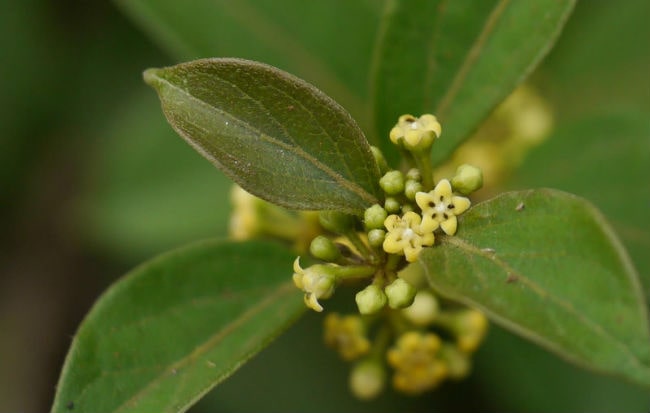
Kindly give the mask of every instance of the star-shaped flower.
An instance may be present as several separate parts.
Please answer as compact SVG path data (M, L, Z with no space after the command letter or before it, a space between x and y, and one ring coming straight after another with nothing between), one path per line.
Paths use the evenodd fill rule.
M434 242L434 238L433 229L422 225L422 218L416 212L408 211L401 218L397 215L391 215L386 218L384 224L388 232L383 243L383 248L385 252L396 254L404 254L408 262L412 262L416 261L420 252L424 246L431 246Z
M457 228L457 216L463 213L469 208L471 203L468 198L453 195L451 185L447 179L442 179L433 190L427 193L423 192L418 192L415 197L416 202L422 211L422 226L434 230L441 227L444 232L449 235L455 235Z
M391 129L389 137L394 144L398 144L402 141L407 149L416 150L424 149L430 147L435 139L439 137L441 133L441 127L435 116L428 114L423 115L418 118L407 114L400 117L397 124Z
M436 387L449 371L446 364L437 357L441 346L441 340L434 333L423 333L415 331L409 331L399 337L395 347L391 348L387 353L388 363L395 368L395 374L393 378L393 384L398 390L411 394L417 394Z
M294 262L293 266L294 272L293 277L294 285L305 292L304 301L307 306L318 312L324 311L318 300L320 298L327 299L333 294L336 282L336 276L333 270L334 264L323 265L319 264L304 269L300 267L299 260L299 256Z
M367 353L370 348L370 343L366 336L365 326L360 316L349 315L343 317L336 313L330 313L325 319L325 331L324 338L327 345L336 349L345 360L353 360Z

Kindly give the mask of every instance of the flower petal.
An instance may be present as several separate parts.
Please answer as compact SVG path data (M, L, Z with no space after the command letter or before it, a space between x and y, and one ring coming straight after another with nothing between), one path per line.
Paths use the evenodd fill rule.
M441 197L446 200L450 199L452 195L452 190L450 182L446 179L441 179L438 183L432 192L434 198L437 202Z
M458 215L462 214L464 212L470 207L471 203L471 201L467 198L465 197L455 196L453 197L452 198L452 202L454 206L454 209L452 210L453 214Z
M440 226L445 233L449 235L453 235L456 233L457 227L457 219L455 215L451 215L448 219L442 222L441 222Z

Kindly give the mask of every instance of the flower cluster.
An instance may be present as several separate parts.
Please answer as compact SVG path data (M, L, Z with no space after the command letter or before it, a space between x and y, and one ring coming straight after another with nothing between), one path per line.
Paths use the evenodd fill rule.
M350 386L354 394L363 399L373 398L383 389L388 367L393 369L392 382L394 389L414 395L434 388L445 378L463 378L469 370L471 353L478 347L486 331L487 323L482 313L454 304L440 305L438 299L425 285L420 274L414 277L420 266L411 266L427 248L436 248L436 237L455 236L459 226L458 217L470 208L471 202L466 196L482 187L482 172L471 165L462 165L450 179L435 180L429 151L443 130L434 115L426 114L418 117L403 114L390 132L390 139L406 155L404 170L390 169L380 150L373 147L372 151L382 175L378 183L383 192L382 202L369 206L361 217L333 211L321 211L318 216L318 229L313 235L307 249L311 257L319 261L308 266L302 267L300 256L293 263L293 282L304 294L305 305L317 312L324 311L321 301L329 298L343 285L358 286L355 297L358 313L345 315L330 313L325 317L325 343L336 350L344 360L354 362L350 377ZM233 219L234 235L278 232L287 239L301 233L301 218L239 194L235 198L236 210ZM278 227L262 224L271 215L282 224Z

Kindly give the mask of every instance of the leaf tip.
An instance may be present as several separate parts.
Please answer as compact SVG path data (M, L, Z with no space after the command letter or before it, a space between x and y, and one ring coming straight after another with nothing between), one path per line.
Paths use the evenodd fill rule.
M148 68L150 69L146 69L143 73L143 79L147 84L155 89L157 89L161 78L160 73L161 69L155 68Z

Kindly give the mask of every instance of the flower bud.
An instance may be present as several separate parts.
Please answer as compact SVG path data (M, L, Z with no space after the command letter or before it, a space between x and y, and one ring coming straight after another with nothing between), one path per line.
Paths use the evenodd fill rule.
M416 293L416 289L406 281L398 277L397 279L387 286L385 288L385 293L388 299L388 303L391 308L396 309L405 308L409 306L413 303Z
M379 184L386 194L391 195L395 195L401 193L404 189L404 176L399 170L393 170L388 172L380 179Z
M467 195L479 189L483 186L483 175L480 168L467 164L463 164L457 168L456 175L451 179L451 184L454 190L464 195Z
M399 201L396 198L392 197L386 197L384 207L387 212L391 214L395 214L400 212L401 205Z
M365 210L364 215L364 224L367 229L379 229L384 227L383 223L387 216L388 215L386 211L380 204L375 204L369 208Z
M386 304L387 298L383 290L376 285L372 284L367 287L356 294L355 299L360 313L364 315L374 314L383 308Z
M380 394L384 387L386 376L385 370L382 364L378 361L369 359L361 361L354 366L350 374L349 381L350 388L353 394L360 399L365 400L369 400L374 398Z
M385 230L381 229L374 229L368 232L368 240L369 244L373 247L378 248L382 247L382 245L385 239L385 234L386 234Z
M313 239L310 245L310 252L312 256L321 260L329 262L333 262L337 260L341 255L340 251L332 241L328 238L324 236L320 235Z
M416 168L412 168L407 172L406 177L407 180L412 180L420 182L422 180L422 176L420 170Z
M416 294L412 305L402 310L402 314L411 322L419 326L428 326L434 321L438 314L439 310L439 305L437 300L433 294L426 290L421 290Z
M404 195L410 200L414 200L415 198L415 193L423 191L423 187L421 183L417 181L413 180L407 180L405 184Z
M354 217L351 215L343 213L336 211L321 211L319 214L319 219L320 223L325 229L335 233L343 234L353 229L355 224Z

